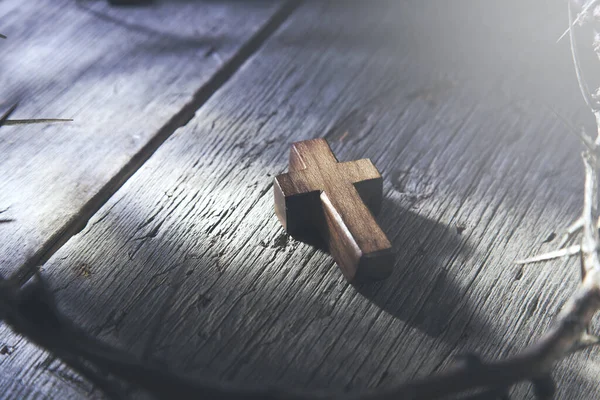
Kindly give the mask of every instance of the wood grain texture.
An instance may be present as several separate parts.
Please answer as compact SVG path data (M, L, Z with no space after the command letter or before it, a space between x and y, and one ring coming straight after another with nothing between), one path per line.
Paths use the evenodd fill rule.
M566 43L554 44L565 28L563 4L509 1L495 4L473 0L450 2L379 2L366 8L354 3L307 2L242 70L200 110L190 123L176 132L92 219L86 228L62 247L42 269L64 310L89 331L146 359L157 359L185 375L234 381L242 385L260 383L338 391L385 387L445 368L457 354L472 350L490 358L516 352L540 335L578 281L577 259L523 268L511 262L553 245L543 241L579 213L582 183L577 141L553 115L550 106L569 119L589 123L572 74ZM377 284L348 285L327 254L286 237L272 211L271 178L285 170L288 143L325 134L340 159L356 159L368 154L384 175L384 199L379 221L399 253L391 278ZM596 350L574 356L557 368L558 398L595 398L600 388L597 377L600 353ZM533 398L526 385L515 388L515 398Z
M381 208L383 180L379 172L369 159L339 163L326 140L322 138L318 138L291 144L289 163L289 172L276 176L273 182L274 204L275 212L287 233L298 239L313 244L321 242L332 256L349 282L361 280L386 278L391 273L393 264L393 253L390 242L375 220L372 212Z
M72 117L76 120L70 124L1 126L0 131L0 275L5 276L33 264L83 226L94 211L174 129L189 120L198 106L227 78L229 71L250 55L263 30L276 18L282 3L278 1L154 2L152 7L112 8L103 1L35 1L26 3L6 0L0 3L0 26L9 38L1 41L0 115L4 115L18 99L19 106L10 118ZM76 398L100 396L90 385L67 370L50 356L0 326L0 345L14 350L0 354L0 392L3 398Z
M90 215L171 132L190 118L208 92L215 90L215 77L246 50L245 46L274 16L282 4L276 1L231 2L227 1L203 3L159 1L151 6L114 8L104 2L39 0L25 4L15 0L7 0L0 3L1 28L9 38L1 42L2 60L0 103L8 105L21 102L11 118L73 118L74 122L66 124L4 126L0 131L0 208L11 222L0 225L0 274L5 276L13 273L25 264L33 265L49 251L85 225Z

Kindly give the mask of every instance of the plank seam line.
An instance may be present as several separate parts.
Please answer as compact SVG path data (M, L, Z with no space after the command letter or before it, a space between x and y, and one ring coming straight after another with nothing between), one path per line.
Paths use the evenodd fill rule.
M83 230L89 221L100 209L125 183L129 178L135 174L169 137L180 128L186 126L193 118L198 110L215 94L220 90L284 23L303 1L301 0L288 0L240 47L236 53L197 90L190 102L185 105L166 122L157 132L108 182L104 184L96 194L52 236L11 275L10 279L22 285L32 277L36 268L44 264L71 238Z

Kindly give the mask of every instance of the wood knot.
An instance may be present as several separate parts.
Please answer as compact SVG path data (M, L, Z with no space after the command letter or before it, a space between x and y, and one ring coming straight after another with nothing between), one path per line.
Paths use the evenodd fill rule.
M397 170L392 172L390 179L392 186L397 193L415 202L428 199L434 195L435 187L432 178L421 171L413 169L409 170Z

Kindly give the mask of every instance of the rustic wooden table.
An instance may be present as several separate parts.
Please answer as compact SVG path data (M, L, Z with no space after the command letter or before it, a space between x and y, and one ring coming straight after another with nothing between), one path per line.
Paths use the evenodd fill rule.
M261 382L282 387L348 391L389 386L448 367L456 355L469 351L491 359L514 353L541 335L579 280L576 258L523 267L514 264L515 259L553 248L551 237L580 213L583 182L578 142L551 110L576 124L593 123L578 92L567 41L556 42L568 24L563 2L402 1L396 2L168 1L138 7L114 8L101 1L46 0L0 1L1 62L0 95L4 109L19 99L14 118L74 118L69 124L4 126L0 128L0 272L26 281L39 264L65 314L90 333L145 360L154 359L187 376L245 384ZM341 160L370 157L384 176L384 205L378 220L395 247L397 258L391 278L379 283L348 285L327 253L286 237L273 211L272 178L285 170L290 142L325 136ZM0 391L2 398L103 398L102 394L51 356L0 325ZM555 370L560 398L598 398L600 351L592 350L568 358ZM516 386L513 398L533 398L529 385Z

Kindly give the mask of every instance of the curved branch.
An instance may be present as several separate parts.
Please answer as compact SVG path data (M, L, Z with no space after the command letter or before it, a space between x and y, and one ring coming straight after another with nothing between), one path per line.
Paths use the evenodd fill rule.
M572 16L572 7L570 1L568 4L569 32L570 48L577 80L582 96L587 106L594 112L600 111L600 105L593 99L588 86L583 76L579 59L578 51L572 28L575 23Z

